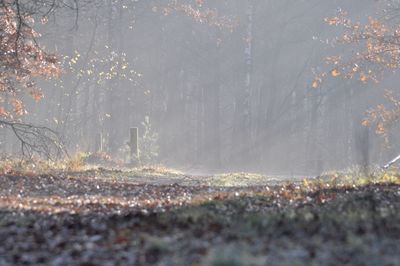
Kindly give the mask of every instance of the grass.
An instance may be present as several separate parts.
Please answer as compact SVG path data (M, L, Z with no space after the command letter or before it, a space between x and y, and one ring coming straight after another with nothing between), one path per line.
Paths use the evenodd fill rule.
M139 176L144 177L148 176L157 177L163 177L167 176L171 177L175 177L183 175L183 173L177 170L160 165L150 165L135 167L130 167L121 163L108 164L107 166L95 163L98 160L107 160L107 156L102 154L77 153L67 159L54 161L35 158L27 159L15 159L3 158L0 162L0 174L5 175L35 176L40 175L57 175L61 173L75 176L79 175L82 176L93 175L93 173L98 173L105 176Z
M74 176L89 176L94 174L114 178L127 178L140 179L152 178L156 182L157 179L162 180L168 179L179 182L190 178L184 172L161 165L147 165L136 167L131 167L120 162L112 162L110 158L106 154L100 153L93 154L80 152L64 160L53 161L34 158L29 160L7 159L0 160L0 174L7 175L19 175L23 176L68 174ZM345 171L329 171L316 178L292 179L285 179L254 173L230 173L218 174L211 176L202 177L201 180L196 180L196 184L206 185L214 187L245 187L258 186L268 184L283 184L288 181L292 183L301 183L302 186L326 186L327 184L332 187L340 186L359 185L364 185L372 183L399 183L400 175L398 169L392 168L386 171L378 168L373 168L367 173L358 167L353 167ZM109 162L105 166L98 163L105 162Z
M252 173L227 173L223 174L219 174L215 175L210 179L209 184L212 186L235 187L243 187L251 185L256 185L258 184L268 182L266 181L276 180L276 177L275 179L264 175Z
M358 186L371 184L388 183L400 184L400 174L397 168L393 168L386 170L381 169L377 168L371 170L366 173L358 167L354 167L344 171L334 171L328 172L316 178L311 181L308 179L303 180L303 185L305 186L309 185L307 184L324 186L328 185L331 187Z

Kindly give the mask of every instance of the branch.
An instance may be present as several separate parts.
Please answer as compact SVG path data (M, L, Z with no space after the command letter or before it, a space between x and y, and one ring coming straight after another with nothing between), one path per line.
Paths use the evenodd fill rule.
M69 156L60 137L58 133L48 127L32 125L32 124L10 121L4 120L0 120L0 126L7 127L12 130L14 134L17 138L20 143L21 147L21 152L24 157L31 157L35 154L46 157L48 159L60 158L62 157Z

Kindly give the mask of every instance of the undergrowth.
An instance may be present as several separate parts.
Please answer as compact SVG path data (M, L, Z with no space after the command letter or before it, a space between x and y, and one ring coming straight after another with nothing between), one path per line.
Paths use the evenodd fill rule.
M370 184L389 183L396 184L400 184L400 172L395 168L385 170L377 168L368 172L364 171L357 167L352 168L344 171L335 171L327 172L315 178L299 178L293 179L274 177L251 173L235 173L219 174L202 178L184 175L186 174L182 172L162 165L149 165L134 167L113 161L105 154L76 153L76 154L64 160L55 161L33 158L28 160L14 159L7 158L0 160L0 175L7 175L29 176L46 175L56 175L59 173L65 173L77 176L83 176L90 175L94 172L98 175L105 177L109 176L129 178L151 177L155 183L158 177L161 181L170 179L171 182L185 182L190 185L192 181L196 181L196 184L205 185L213 187L247 187L267 185L282 185L289 184L299 186L303 188L327 188L360 186Z
M83 174L86 172L99 171L113 173L139 174L156 176L175 175L183 175L183 173L175 169L169 168L160 164L154 165L146 165L135 167L123 163L118 161L113 161L107 154L101 153L92 154L79 152L63 160L48 160L37 158L24 159L6 158L0 159L0 175L13 175L28 176L41 175L56 174L61 172L68 173L76 173Z

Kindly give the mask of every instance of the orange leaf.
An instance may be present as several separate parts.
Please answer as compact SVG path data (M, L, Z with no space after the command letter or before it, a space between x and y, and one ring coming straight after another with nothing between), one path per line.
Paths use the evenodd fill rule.
M365 119L362 121L362 125L365 126L369 126L370 122L369 120Z
M30 92L31 95L36 102L40 101L43 97L43 93L38 89L32 89Z
M361 73L360 76L360 80L365 83L366 83L368 79L367 75L366 75L363 73Z
M336 77L340 76L340 73L336 68L331 71L331 75L334 77Z
M3 116L4 117L8 115L7 111L3 108L5 107L0 107L0 116Z

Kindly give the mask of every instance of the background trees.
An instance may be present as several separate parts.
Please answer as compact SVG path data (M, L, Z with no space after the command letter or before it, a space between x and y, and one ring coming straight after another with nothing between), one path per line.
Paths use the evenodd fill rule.
M120 1L105 0L80 2L71 9L79 9L79 13L62 11L54 17L47 16L51 23L36 25L43 36L39 40L48 50L58 52L63 71L60 79L51 84L38 81L45 95L40 105L28 97L25 101L29 113L21 119L29 122L47 125L63 134L70 149L92 152L101 150L123 159L129 126L138 126L145 133L143 124L150 124L157 141L153 140L154 145L159 146L157 161L183 167L263 171L288 174L316 173L333 168L343 168L361 161L357 141L363 129L361 123L365 117L365 111L384 99L373 83L364 84L368 71L359 69L357 78L343 81L332 76L345 76L345 70L335 67L335 57L330 57L332 65L325 65L322 59L331 54L351 55L348 49L339 46L331 47L331 39L343 33L343 28L329 26L345 22L340 19L324 22L325 18L334 16L340 4L353 21L364 21L377 10L376 1L344 3L340 1L301 1L294 4L290 1L262 1L258 0L240 1ZM379 139L371 134L369 140L371 161L378 162L390 156L391 151L381 148ZM11 152L15 149L11 135L3 133L2 149ZM362 37L360 31L344 24L346 29L353 31L352 44ZM371 23L365 31L381 26ZM322 78L312 81L322 72L328 73ZM356 53L363 50L358 47L353 49ZM391 149L397 149L395 140Z

